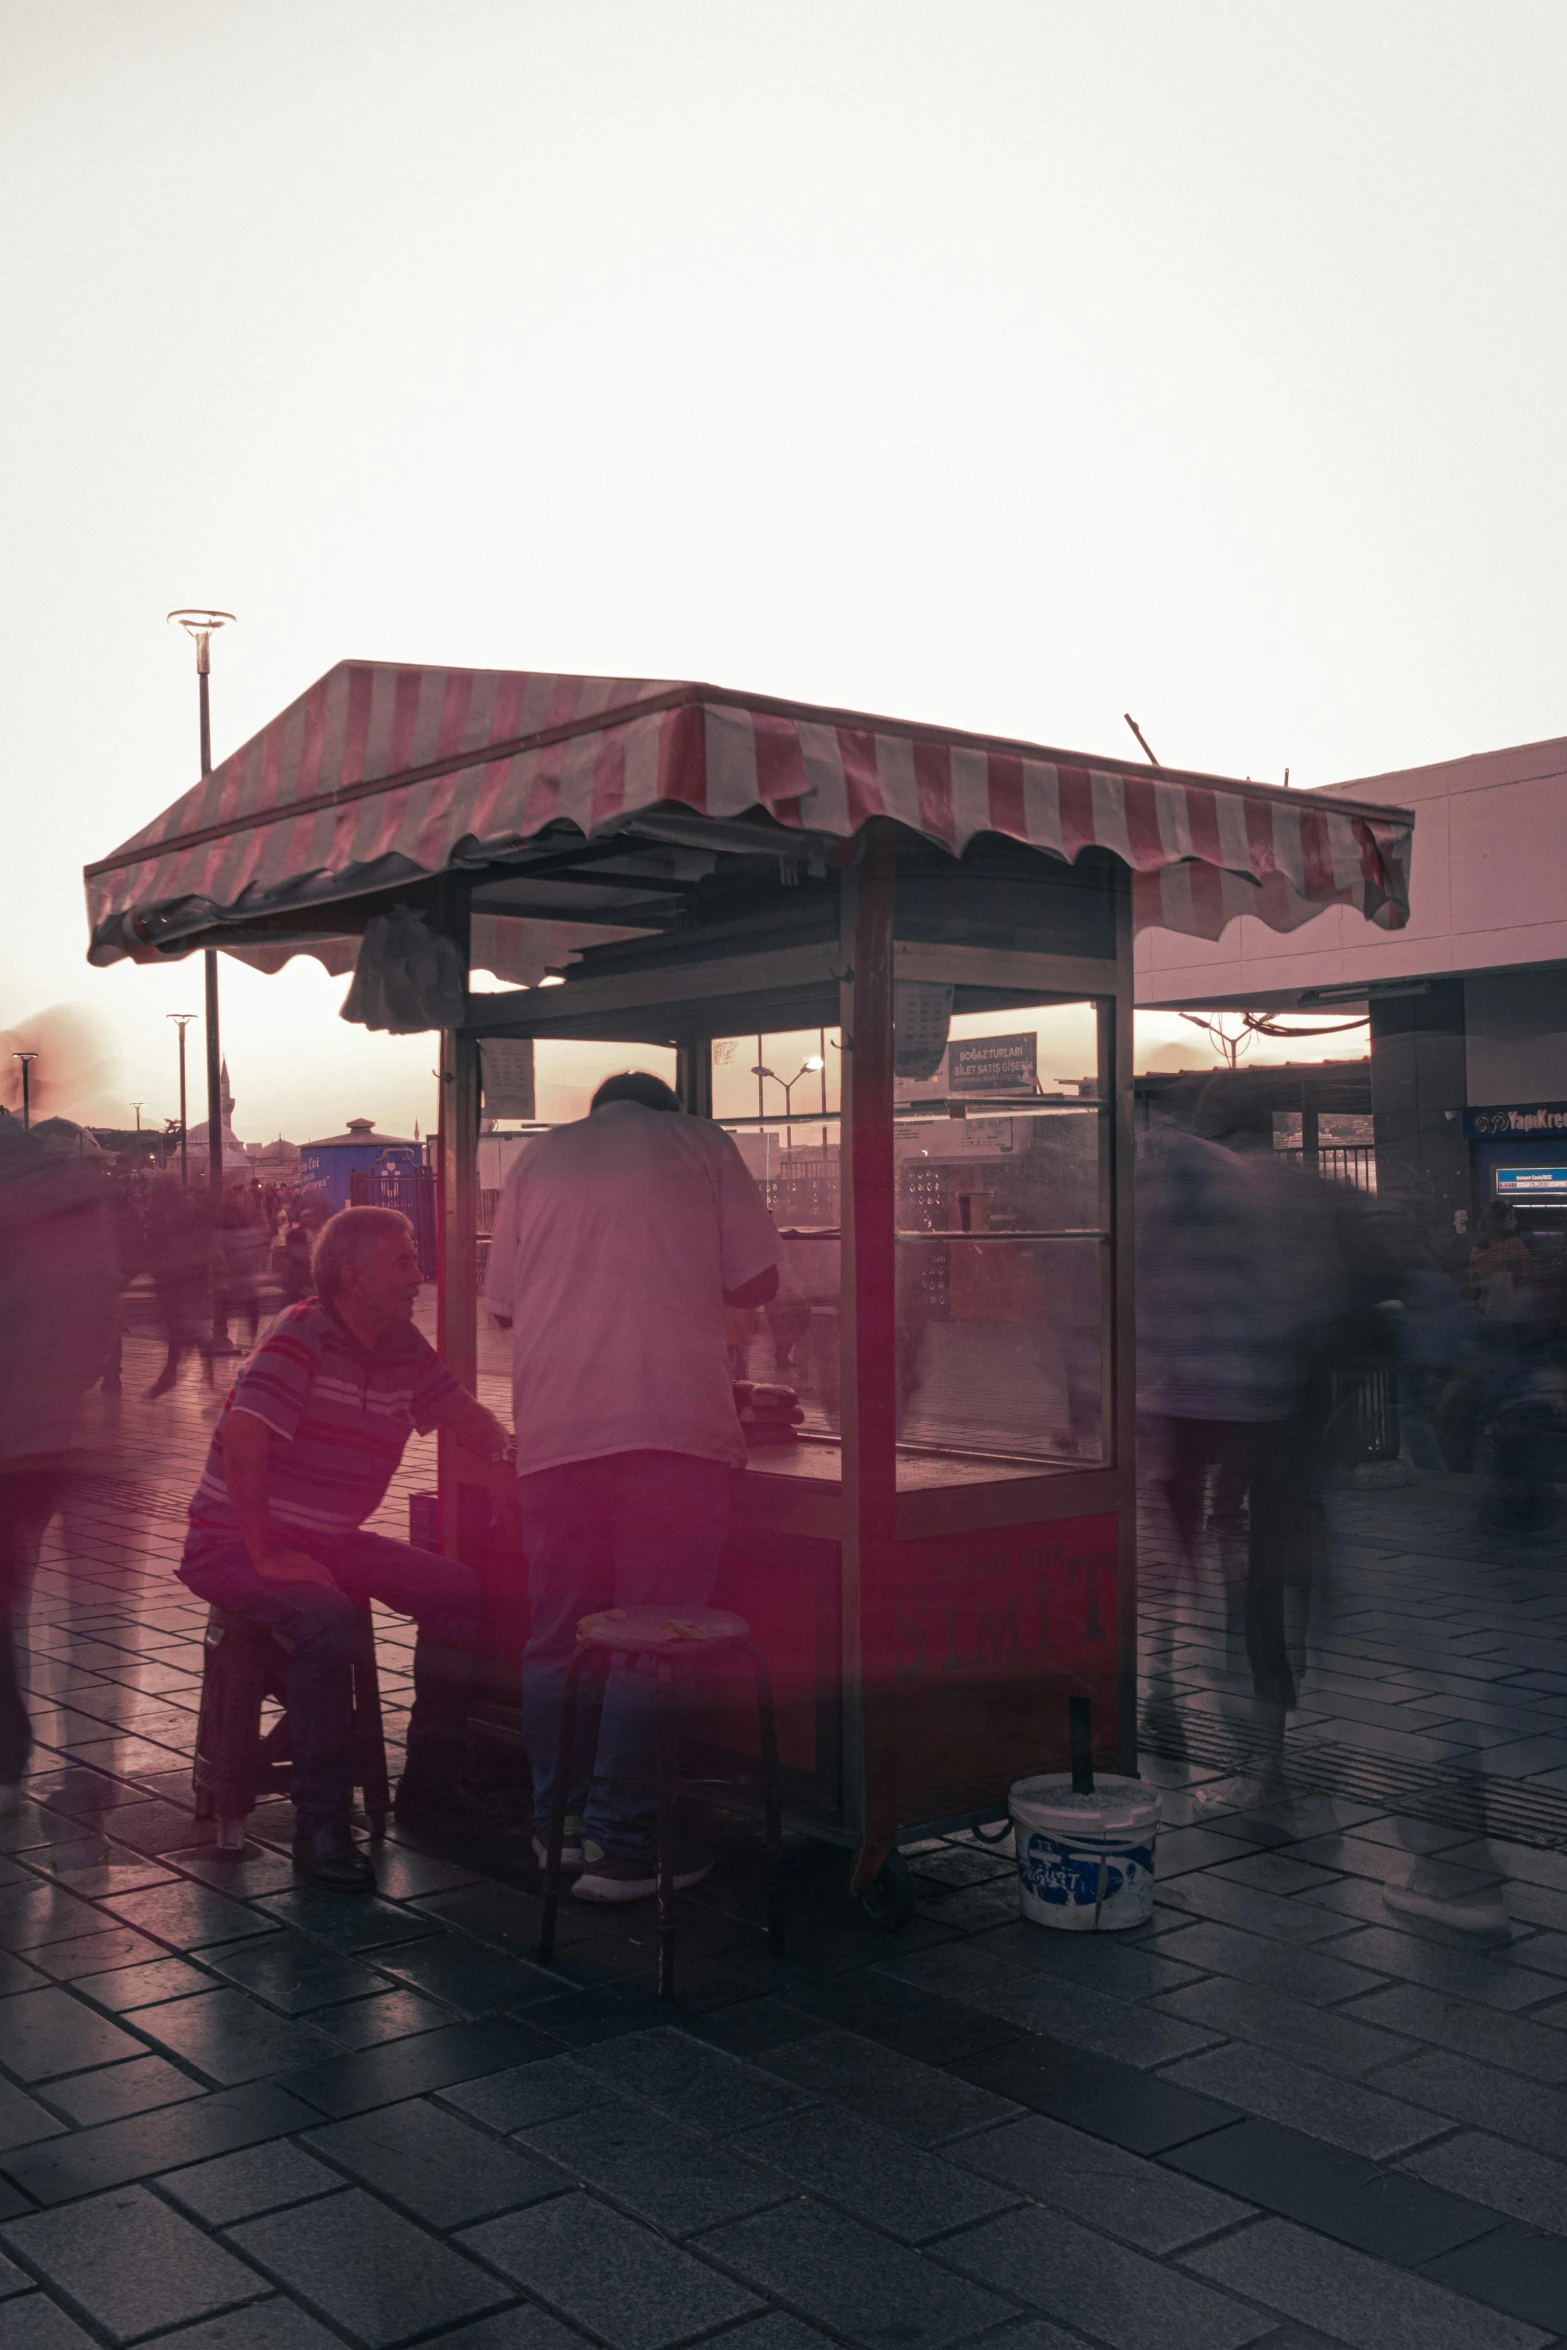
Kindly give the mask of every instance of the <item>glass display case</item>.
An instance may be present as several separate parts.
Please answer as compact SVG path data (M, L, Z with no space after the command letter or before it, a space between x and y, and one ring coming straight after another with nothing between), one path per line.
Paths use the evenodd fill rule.
M1063 863L997 840L956 859L892 824L873 823L840 869L710 896L704 923L586 951L556 987L470 1000L470 1038L528 1034L642 1066L671 1052L684 1107L726 1127L762 1190L780 1239L780 1289L768 1306L727 1317L732 1376L793 1389L802 1414L792 1439L757 1446L736 1482L733 1535L718 1598L750 1619L775 1675L787 1789L798 1819L856 1845L867 1877L916 1829L1000 1816L1011 1779L1062 1762L1069 1693L1092 1697L1100 1761L1125 1767L1133 1754L1130 1316L1130 919L1126 868L1107 855ZM751 1739L745 1707L717 1704L700 1725L707 1744L730 1753Z

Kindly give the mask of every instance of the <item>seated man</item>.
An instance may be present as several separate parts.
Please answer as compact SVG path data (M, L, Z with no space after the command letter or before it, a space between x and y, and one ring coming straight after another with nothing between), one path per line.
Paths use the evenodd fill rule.
M497 1462L510 1451L503 1428L452 1376L411 1322L422 1275L409 1222L389 1209L353 1206L329 1219L314 1246L315 1294L285 1309L240 1371L224 1405L195 1497L180 1575L198 1597L267 1626L289 1649L288 1711L292 1734L295 1868L307 1880L336 1890L373 1891L374 1871L350 1832L351 1665L359 1606L372 1598L416 1619L419 1627L406 1766L395 1801L399 1819L436 1829L495 1825L493 1814L463 1783L467 1695L477 1634L478 1595L471 1571L451 1559L359 1530L382 1501L412 1429L450 1428L462 1446Z

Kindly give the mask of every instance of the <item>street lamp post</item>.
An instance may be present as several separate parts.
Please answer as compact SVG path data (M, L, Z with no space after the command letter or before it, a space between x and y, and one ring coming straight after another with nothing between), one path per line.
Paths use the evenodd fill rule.
M188 1190L187 1080L186 1043L186 1027L197 1015L180 1013L165 1015L177 1024L179 1044L179 1101L181 1181L182 1190Z
M754 1066L751 1073L761 1078L770 1078L779 1085L785 1093L786 1105L785 1120L792 1120L792 1089L807 1074L819 1073L825 1066L822 1056L808 1056L792 1079L784 1080L765 1065Z
M22 1106L24 1131L30 1131L30 1065L40 1056L36 1050L15 1051L11 1057L22 1064Z
M208 1152L208 1185L214 1210L221 1204L223 1184L221 1087L221 1058L216 949L204 949ZM168 613L167 619L184 627L195 643L198 681L201 774L205 778L212 770L209 690L211 637L219 628L236 620L232 613L198 608L182 608ZM182 1179L186 1161L185 1143L182 1139ZM181 1112L183 1125L185 1103L182 1093Z

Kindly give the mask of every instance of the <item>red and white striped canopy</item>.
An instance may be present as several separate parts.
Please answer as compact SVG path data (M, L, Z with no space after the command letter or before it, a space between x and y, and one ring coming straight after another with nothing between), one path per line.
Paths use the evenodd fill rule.
M1089 845L1110 850L1134 869L1136 923L1216 938L1242 912L1287 931L1331 904L1349 903L1386 929L1407 922L1411 815L1310 794L1086 758L1033 746L675 682L413 667L345 661L116 852L85 870L93 963L150 958L204 929L347 898L450 870L491 868L564 819L587 836L661 803L732 821L762 810L782 825L843 838L877 815L894 818L958 853L980 833L999 833L1073 861Z

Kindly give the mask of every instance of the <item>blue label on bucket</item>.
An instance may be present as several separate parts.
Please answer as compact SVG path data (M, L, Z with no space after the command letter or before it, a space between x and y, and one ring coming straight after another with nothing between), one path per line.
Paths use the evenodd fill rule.
M1024 1890L1042 1904L1093 1907L1100 1898L1100 1854L1067 1844L1046 1832L1030 1831L1018 1852L1019 1877ZM1154 1876L1152 1844L1120 1847L1105 1853L1103 1899L1107 1903L1123 1891L1136 1891Z

